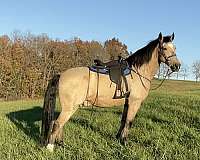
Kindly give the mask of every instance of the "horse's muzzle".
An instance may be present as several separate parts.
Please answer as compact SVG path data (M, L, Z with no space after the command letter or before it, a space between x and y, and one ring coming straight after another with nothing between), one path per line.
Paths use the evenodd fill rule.
M179 63L177 63L170 66L170 67L173 72L178 72L180 68L181 64Z

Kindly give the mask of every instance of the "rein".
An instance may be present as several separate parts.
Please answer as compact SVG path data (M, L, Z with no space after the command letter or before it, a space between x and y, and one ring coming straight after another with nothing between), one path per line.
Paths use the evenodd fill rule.
M131 67L130 70L137 74L138 76L139 74L140 80L142 84L145 89L147 88L144 83L142 79L140 78L143 78L147 80L151 83L151 80L143 76L139 73L133 69ZM167 76L171 75L173 72L168 72L171 70L169 69L168 69L165 76L164 77L164 78L159 85L154 88L150 89L151 90L155 90L162 86L163 82L166 80Z
M147 80L151 83L151 80L150 80L142 75L137 71L136 72L133 68L129 68L129 69L138 75L139 75L140 80L144 88L147 89L147 88L144 83L142 79L143 78ZM132 77L132 74L131 75Z
M169 74L170 69L168 69L166 74L164 78L159 85L154 88L150 89L152 90L156 90L161 87L163 83L166 79L166 77L172 74L174 72L170 72Z
M147 78L142 75L137 71L135 71L131 66L129 69L138 75L139 75L140 80L144 88L147 89L147 88L144 83L142 79L143 78L147 80L151 83L151 80ZM167 57L163 54L163 50L164 50L162 45L161 47L159 43L159 49L158 53L162 55L167 63L169 60L169 58L176 56L176 54L171 55ZM169 73L170 69L168 69L165 76L164 77L164 78L159 85L154 88L150 89L151 90L155 90L162 86L163 82L166 80L167 76L171 75L173 72L174 71L170 72Z

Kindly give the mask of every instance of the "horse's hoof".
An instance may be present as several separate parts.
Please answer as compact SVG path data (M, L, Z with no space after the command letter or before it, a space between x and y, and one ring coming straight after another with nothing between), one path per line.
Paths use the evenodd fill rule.
M46 146L47 150L50 150L48 151L53 152L54 146L54 144L49 144Z
M126 146L127 144L127 140L123 139L121 139L120 142L123 146Z
M64 141L60 141L55 143L59 146L60 146L64 147L65 143L64 145Z
M121 134L117 134L116 137L119 141L121 145L122 145L126 146L127 142L127 137L122 137L122 135Z
M122 133L117 133L116 137L119 141L121 144L125 146L127 143L127 137L123 137Z
M116 135L116 139L120 139L120 134L119 133Z

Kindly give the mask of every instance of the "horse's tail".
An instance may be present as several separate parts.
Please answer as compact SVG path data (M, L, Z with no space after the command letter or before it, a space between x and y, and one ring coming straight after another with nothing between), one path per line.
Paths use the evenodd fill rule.
M60 75L55 75L49 82L45 94L43 107L42 120L41 137L41 144L45 146L46 145L47 145L49 140L49 136L50 136L53 125L54 117L55 108L56 100L56 92L58 87L58 83L59 81Z

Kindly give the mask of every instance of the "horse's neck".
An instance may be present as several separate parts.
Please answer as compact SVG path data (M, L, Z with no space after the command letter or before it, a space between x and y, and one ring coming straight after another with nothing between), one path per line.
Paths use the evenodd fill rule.
M155 75L157 72L159 67L158 58L158 51L157 46L153 51L151 59L148 63L144 64L139 68L138 69L139 74L149 80L152 80Z

